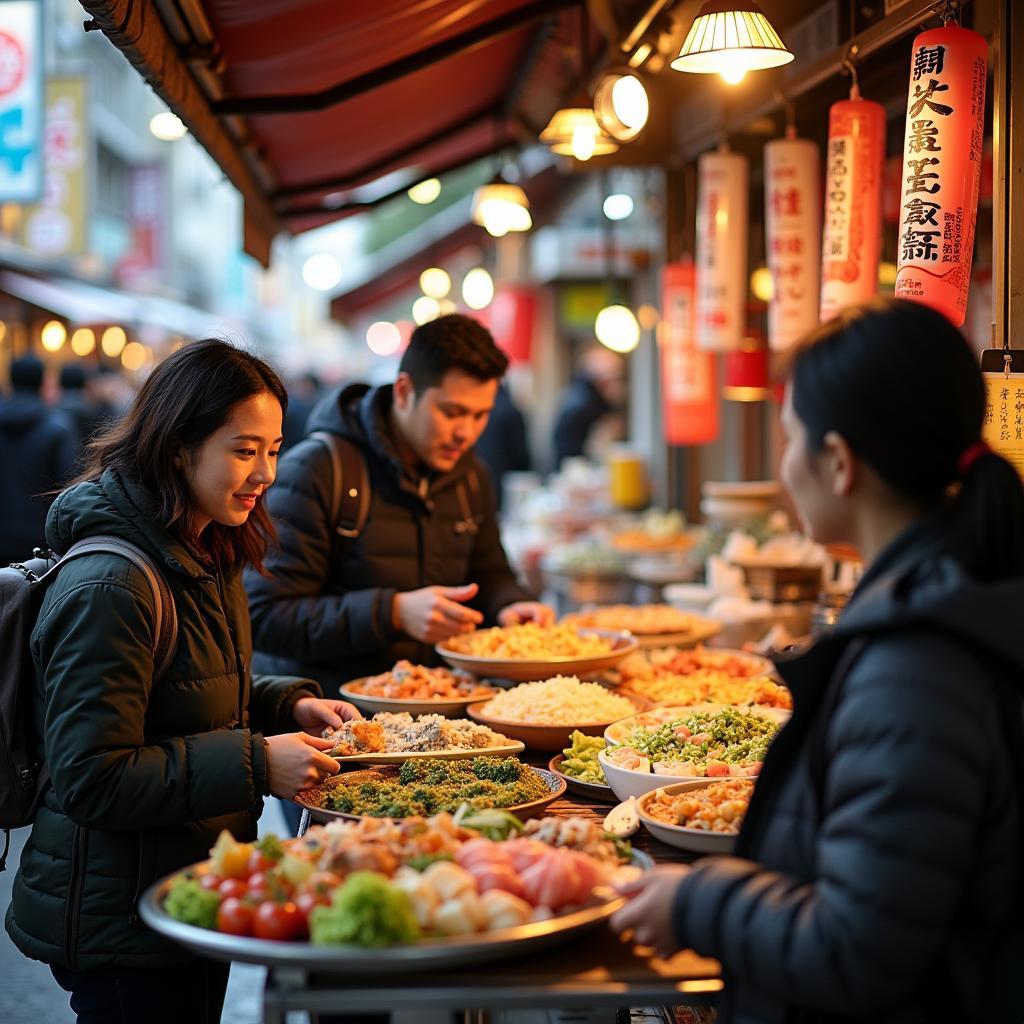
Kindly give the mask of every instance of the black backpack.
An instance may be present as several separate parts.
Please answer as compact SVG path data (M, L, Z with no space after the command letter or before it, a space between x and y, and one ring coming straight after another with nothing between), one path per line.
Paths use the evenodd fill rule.
M332 466L331 522L335 523L335 532L347 542L359 537L366 523L371 505L371 491L369 475L364 456L358 446L346 438L328 431L316 431L309 434L308 438L323 444L330 454ZM477 534L483 520L480 481L475 469L470 469L465 479L456 482L456 492L463 518L456 525L457 532Z
M37 548L33 559L0 569L0 826L6 837L0 860L0 872L5 868L11 829L31 824L50 777L40 759L41 744L34 725L32 709L35 674L30 651L30 638L45 592L63 566L73 558L99 552L123 556L143 572L151 588L156 608L154 663L154 680L165 672L174 653L177 639L177 619L173 596L164 577L148 555L130 542L116 536L96 536L77 542L59 559Z

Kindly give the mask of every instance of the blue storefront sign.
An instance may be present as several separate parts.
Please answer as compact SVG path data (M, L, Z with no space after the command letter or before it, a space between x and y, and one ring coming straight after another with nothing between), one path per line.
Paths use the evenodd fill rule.
M0 0L0 202L26 203L40 200L43 189L44 157L43 139L44 125L43 25L41 0Z

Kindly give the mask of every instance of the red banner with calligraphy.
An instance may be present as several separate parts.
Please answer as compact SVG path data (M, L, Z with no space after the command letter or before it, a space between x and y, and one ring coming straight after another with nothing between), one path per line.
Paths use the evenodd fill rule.
M885 110L879 103L862 99L854 86L850 99L837 102L830 109L825 190L820 319L825 322L846 307L869 299L877 293L881 230L881 197L885 133Z
M896 296L918 301L943 313L958 327L965 322L979 194L984 140L984 110L987 67L987 43L981 34L952 25L922 33L915 38L912 52L903 165Z
M719 407L716 391L715 354L697 348L695 333L695 270L692 262L666 264L662 279L662 321L660 327L660 345L664 432L666 443L674 445L695 445L713 442L719 434Z
M767 264L772 276L773 290L769 310L769 343L772 349L786 349L818 324L819 308L819 265L821 200L819 178L820 160L818 147L811 141L798 138L791 128L786 138L772 141L765 145L765 191Z

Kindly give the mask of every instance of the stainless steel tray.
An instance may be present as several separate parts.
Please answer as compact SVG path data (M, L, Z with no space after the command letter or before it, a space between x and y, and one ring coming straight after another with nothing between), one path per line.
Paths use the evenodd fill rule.
M155 931L198 954L220 960L237 961L276 967L297 967L314 972L367 975L392 973L399 967L407 971L429 970L492 962L529 954L566 942L603 922L625 903L623 898L613 895L606 901L548 920L496 931L380 948L348 946L317 946L307 942L274 941L228 935L180 922L170 917L163 909L163 902L171 883L180 871L159 880L148 888L139 902L139 912L144 922ZM633 863L646 870L653 866L653 860L641 851L633 852Z

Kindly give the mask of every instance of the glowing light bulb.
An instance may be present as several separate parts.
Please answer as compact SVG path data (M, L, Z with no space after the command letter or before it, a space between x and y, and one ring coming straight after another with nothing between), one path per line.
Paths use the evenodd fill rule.
M417 325L421 325L429 321L437 318L440 314L440 307L438 301L428 296L423 295L416 299L412 305L412 315L413 319Z
M614 351L625 354L632 351L637 347L640 337L640 328L636 318L630 309L622 305L612 305L604 308L598 313L595 324L595 336L599 342Z
M41 331L41 343L44 349L50 352L56 352L64 345L67 335L66 328L62 322L55 320L51 320L44 325Z
M722 53L719 59L719 73L723 80L732 85L740 83L746 75L747 65L745 58L741 53L727 53Z
M578 161L587 161L593 156L595 149L595 134L593 130L584 126L579 126L574 129L571 141L572 154Z
M401 348L402 342L401 332L395 323L387 321L377 321L369 326L366 333L366 341L369 348L374 354L384 357L393 355Z
M437 199L441 191L441 182L436 178L430 178L416 184L409 189L407 193L408 197L414 202L421 205L426 205L431 203Z
M629 129L639 130L646 124L649 114L649 100L643 85L639 79L632 75L624 75L615 81L611 89L611 100L614 111L619 120Z
M425 296L439 300L447 296L451 288L451 280L449 274L440 267L430 267L423 271L419 278L420 287Z
M96 342L95 333L88 326L74 331L71 338L71 347L74 354L82 357L89 354L94 350Z
M462 285L462 294L463 300L468 307L475 310L483 309L490 304L494 295L494 285L491 276L485 268L477 267L467 273Z

